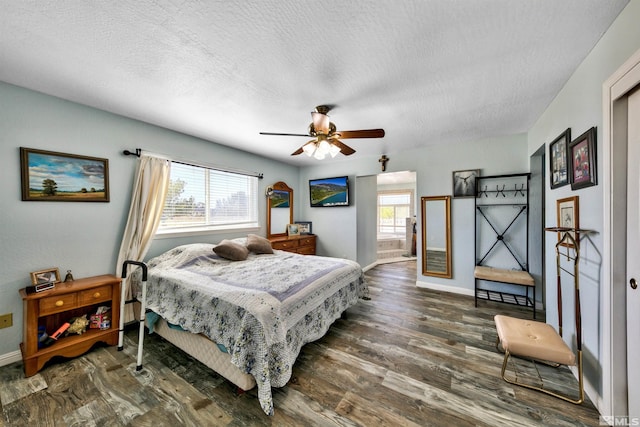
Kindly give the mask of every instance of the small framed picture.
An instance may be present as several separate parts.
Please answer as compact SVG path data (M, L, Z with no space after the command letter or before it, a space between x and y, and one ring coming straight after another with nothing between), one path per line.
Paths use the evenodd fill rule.
M568 128L558 136L555 140L551 142L549 147L550 161L550 179L551 189L559 188L569 183L568 174L567 155L568 145L571 141L571 133L570 128Z
M575 230L579 229L579 196L573 196L557 200L557 226L560 228L566 228ZM570 231L571 234L576 243L579 241L579 233L576 231ZM574 247L573 243L562 243L563 246ZM558 242L562 237L562 233L558 233Z
M596 127L592 127L569 144L570 176L571 188L574 190L596 185L597 181L596 148Z
M300 234L304 235L308 235L313 234L312 231L312 222L304 221L296 221Z
M477 178L480 174L479 168L474 170L453 171L453 197L457 198L470 197L476 197L477 193Z
M300 235L300 228L298 224L287 224L287 233L289 236Z
M50 283L56 283L60 282L60 274L58 268L50 268L50 269L33 272L30 273L31 279L31 284L36 285Z

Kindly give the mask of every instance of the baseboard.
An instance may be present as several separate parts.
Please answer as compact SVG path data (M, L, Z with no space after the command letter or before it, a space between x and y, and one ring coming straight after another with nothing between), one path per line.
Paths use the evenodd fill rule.
M22 360L21 353L20 351L16 351L2 355L0 355L0 367L8 365L12 363L18 362Z
M587 378L586 379L583 374L584 390L585 394L591 401L601 415L604 407L602 398L595 388ZM573 374L577 382L578 378L578 370L577 366L570 366L569 369Z
M466 289L449 285L436 284L420 281L416 281L416 285L417 287L440 291L464 295L474 297L474 289Z

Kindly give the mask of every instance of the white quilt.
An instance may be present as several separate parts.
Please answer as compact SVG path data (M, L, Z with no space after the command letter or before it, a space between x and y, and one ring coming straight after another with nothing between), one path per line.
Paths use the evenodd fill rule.
M297 254L276 250L274 254L251 255L244 261L231 261L221 258L212 251L213 244L192 244L178 247L150 260L148 266L147 307L167 320L193 333L202 333L226 347L230 354L232 363L256 378L260 403L266 414L273 414L271 387L283 387L290 379L293 365L303 344L321 338L342 312L357 302L359 298L368 295L361 266L350 260ZM132 275L133 285L141 279L138 271Z

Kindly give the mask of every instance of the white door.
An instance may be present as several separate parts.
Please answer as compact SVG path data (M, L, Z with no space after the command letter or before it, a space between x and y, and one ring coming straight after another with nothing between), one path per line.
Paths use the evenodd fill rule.
M627 209L627 299L627 372L629 420L640 420L640 360L638 356L640 352L640 202L640 90L636 90L628 99L628 142Z

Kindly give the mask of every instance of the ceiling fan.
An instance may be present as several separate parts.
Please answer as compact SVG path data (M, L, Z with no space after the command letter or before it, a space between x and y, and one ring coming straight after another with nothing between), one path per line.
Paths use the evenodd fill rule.
M345 131L338 131L334 123L330 121L327 114L333 106L321 105L316 107L311 113L312 121L309 126L307 134L260 132L261 135L292 136L304 136L313 138L295 151L290 155L298 155L303 153L321 160L328 154L334 157L339 153L346 155L355 154L355 150L342 142L341 139L367 138L383 138L386 132L382 129L355 130Z

